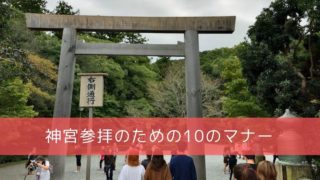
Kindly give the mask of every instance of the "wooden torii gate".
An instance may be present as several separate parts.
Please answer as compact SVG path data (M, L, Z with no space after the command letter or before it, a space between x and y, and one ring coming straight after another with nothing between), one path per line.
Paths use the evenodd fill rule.
M27 27L32 30L46 30L50 31L63 30L62 42L60 56L58 78L54 111L54 117L70 117L71 110L74 74L76 55L134 55L157 56L185 56L186 93L187 117L202 117L200 78L199 45L198 33L230 33L234 32L236 16L200 17L134 17L112 16L83 16L61 15L33 14L27 12L26 17ZM78 42L76 38L78 31L112 31L135 32L160 33L184 33L185 42L174 45L146 44L118 44L110 43L106 44L98 43L86 43ZM51 179L56 180L64 179L65 158L57 156L51 158L52 163L56 165ZM205 156L192 156L196 167L198 180L206 180L205 161Z

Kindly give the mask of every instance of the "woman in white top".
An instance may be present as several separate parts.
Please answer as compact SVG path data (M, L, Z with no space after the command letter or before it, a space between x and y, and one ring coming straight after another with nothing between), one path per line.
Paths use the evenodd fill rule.
M145 170L143 166L139 163L139 155L128 155L127 158L127 164L124 166L123 167L121 171L118 179L121 180L143 180L144 178Z
M35 162L37 166L36 175L37 180L50 180L50 171L49 169L50 165L49 161L44 158L45 157L39 156L36 158L36 162Z

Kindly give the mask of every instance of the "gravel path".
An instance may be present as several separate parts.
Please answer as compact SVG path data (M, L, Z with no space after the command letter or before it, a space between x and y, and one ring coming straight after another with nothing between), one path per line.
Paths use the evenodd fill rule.
M222 156L206 156L206 164L207 180L226 180L229 178L229 174L223 174L223 167ZM68 156L66 159L66 167L65 174L66 180L85 180L86 156L82 156L82 164L81 171L78 173L73 172L76 168L75 161L76 161L74 156ZM0 180L23 180L26 171L23 163L20 164L7 166L0 169ZM105 175L103 171L98 169L99 160L99 156L92 156L91 169L91 180L104 180L106 179ZM114 180L118 179L118 176L120 172L121 168L124 164L124 156L117 156L116 169L114 172ZM31 175L26 178L26 180L34 180L36 176ZM166 161L169 162L171 156L165 156ZM243 160L238 160L239 163L243 162ZM145 157L143 156L140 158L142 159Z

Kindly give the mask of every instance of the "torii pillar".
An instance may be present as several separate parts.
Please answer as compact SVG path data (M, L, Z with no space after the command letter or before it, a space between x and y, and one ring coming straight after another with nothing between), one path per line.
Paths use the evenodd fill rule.
M57 15L35 14L26 14L27 28L34 30L46 30L50 31L59 30L63 30L63 34L60 58L56 96L54 113L54 117L70 117L72 100L73 83L74 77L75 55L91 54L118 55L172 56L185 56L186 90L187 117L202 117L201 98L199 48L198 33L204 33L208 34L217 33L233 33L235 26L235 16L197 17L152 17L90 16ZM98 44L80 43L76 41L76 31L110 31L127 32L168 33L184 33L185 37L185 44L169 45L129 44ZM55 156L50 159L55 165L51 180L59 180L64 179L64 167L65 157L61 156ZM197 172L197 180L206 180L205 156L193 156Z

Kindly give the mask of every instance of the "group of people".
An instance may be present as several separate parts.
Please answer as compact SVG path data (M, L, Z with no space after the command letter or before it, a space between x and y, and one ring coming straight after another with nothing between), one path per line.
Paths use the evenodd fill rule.
M153 149L152 155L147 155L147 158L141 161L140 162L139 155L139 148L131 148L125 158L125 164L122 168L119 175L118 180L173 180L196 180L197 178L195 166L192 158L186 155L172 155L170 162L167 164L161 151L157 149ZM113 180L113 172L112 172L115 168L115 160L116 156L111 152L107 152L108 155L101 156L100 165L101 169L101 161L104 161L104 169L107 179L108 180ZM179 146L175 154L185 154L186 145L183 144L182 146Z
M197 178L194 162L192 158L186 155L173 155L168 165L163 156L160 152L152 153L155 155L147 155L147 158L140 162L138 152L136 151L132 151L125 157L125 163L120 172L118 179L121 180L190 180L196 180ZM277 172L273 163L265 160L265 158L253 155L244 155L245 163L237 164L237 159L236 155L231 155L229 156L224 156L225 167L224 172L228 167L230 171L230 179L239 180L276 180ZM50 180L50 164L48 160L41 156L30 156L26 165L29 174L35 171L36 180ZM116 156L112 155L104 155L100 158L104 161L104 171L108 180L113 180L113 172L115 169L115 162ZM183 154L182 151L177 154ZM100 160L100 168L102 164Z
M228 156L224 155L224 162L225 164L224 169L225 173L228 166L230 172L230 176L229 179L231 180L233 175L233 180L276 180L277 176L277 172L275 168L274 164L269 161L265 160L265 156L245 155L243 157L246 161L245 163L237 164L237 162L236 155L232 155Z
M147 159L143 160L140 164L139 155L128 155L126 158L126 163L121 170L119 176L119 180L173 180L171 179L178 180L196 180L196 172L192 157L184 155L173 155L168 165L166 161L165 162L164 156L159 154L155 155L147 155Z

